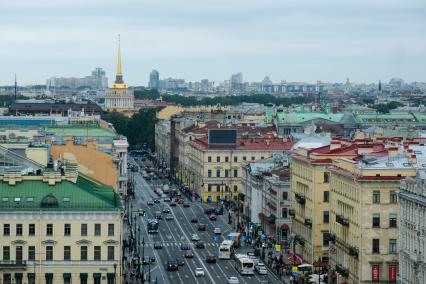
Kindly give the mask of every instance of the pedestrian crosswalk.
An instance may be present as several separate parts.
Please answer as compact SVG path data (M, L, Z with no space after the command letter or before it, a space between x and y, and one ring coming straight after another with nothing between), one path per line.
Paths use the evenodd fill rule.
M174 246L179 247L183 244L187 244L186 243L178 242L162 242L163 247L172 247ZM220 243L210 242L206 243L204 243L206 247L219 247ZM154 242L145 242L145 247L154 247ZM197 246L195 245L197 244L192 244L193 247Z

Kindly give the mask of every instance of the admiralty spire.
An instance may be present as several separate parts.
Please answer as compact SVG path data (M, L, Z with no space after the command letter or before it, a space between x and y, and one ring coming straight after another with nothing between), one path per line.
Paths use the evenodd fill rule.
M133 110L134 106L134 95L132 90L129 90L127 84L124 83L123 78L122 65L121 52L121 48L120 35L119 38L118 43L117 64L117 68L116 79L111 88L108 89L105 99L105 110L110 111L129 112Z

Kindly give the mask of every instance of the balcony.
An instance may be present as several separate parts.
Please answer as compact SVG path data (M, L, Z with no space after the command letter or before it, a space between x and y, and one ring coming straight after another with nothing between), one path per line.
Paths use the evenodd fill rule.
M355 247L349 247L349 255L355 257L353 258L358 259L359 253L357 248Z
M289 209L289 216L294 217L295 215L295 210L293 209Z
M295 195L296 202L302 205L304 205L306 201L305 197L304 196L297 193Z
M5 260L1 260L3 261L0 261L0 269L2 268L7 269L11 269L15 268L20 269L28 267L26 261L22 260L15 261L9 260L10 261Z
M336 222L339 223L344 226L349 226L349 221L348 219L343 217L343 215L336 215Z
M329 241L333 243L337 242L336 241L336 235L334 234L330 234L329 237Z
M348 269L344 268L342 265L338 264L337 266L336 264L336 272L343 276L343 277L347 277L349 276L349 272Z
M308 218L304 221L305 226L307 226L311 228L312 228L312 220Z

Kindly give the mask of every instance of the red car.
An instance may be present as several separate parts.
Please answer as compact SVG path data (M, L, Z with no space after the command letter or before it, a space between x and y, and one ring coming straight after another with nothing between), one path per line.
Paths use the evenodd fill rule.
M184 199L180 198L178 202L178 204L184 204Z

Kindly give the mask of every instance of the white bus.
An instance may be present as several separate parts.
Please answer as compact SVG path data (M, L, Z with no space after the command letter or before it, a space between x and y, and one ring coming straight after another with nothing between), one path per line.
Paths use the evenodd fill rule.
M249 256L242 254L236 254L235 257L235 269L242 275L254 275L254 261L251 259L247 257Z
M231 257L233 254L233 246L234 242L231 240L224 240L219 247L219 251L218 258L221 259L231 259Z

